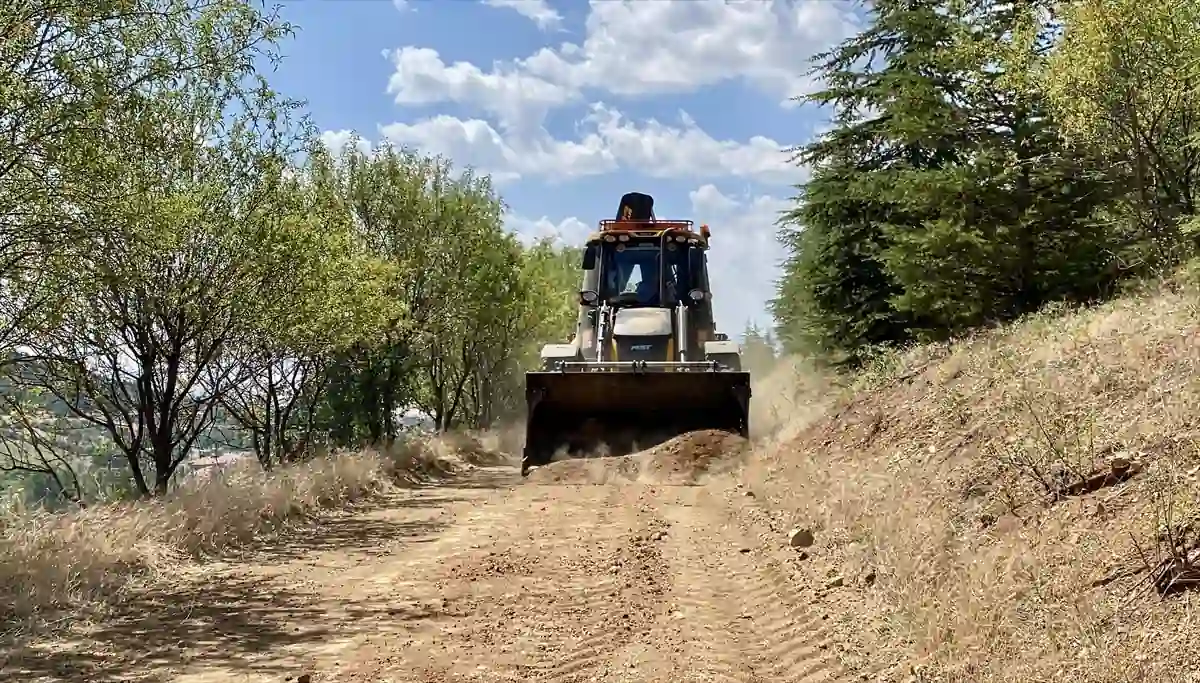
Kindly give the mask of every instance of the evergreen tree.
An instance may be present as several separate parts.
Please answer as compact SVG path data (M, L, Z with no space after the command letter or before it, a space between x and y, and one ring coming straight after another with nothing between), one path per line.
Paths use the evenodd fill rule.
M748 321L743 333L742 353L743 357L743 367L755 375L765 375L771 371L777 361L777 354L769 333L764 334L756 325Z
M1088 218L1112 196L1102 176L1086 172L1087 159L1067 150L1036 88L1013 74L1040 60L1051 38L1037 19L1039 7L1032 3L1007 4L991 1L881 0L873 5L873 22L867 30L820 56L816 70L827 86L807 100L834 108L834 129L798 152L797 160L815 168L781 237L791 252L774 306L787 346L838 361L856 361L868 347L942 338L970 327L1026 313L1053 299L1087 298L1101 292L1108 273L1104 266L1114 240Z
M973 326L1034 311L1049 300L1089 298L1100 292L1106 276L1105 262L1115 246L1109 235L1089 218L1113 196L1103 177L1088 170L1090 159L1067 149L1039 91L1017 76L1035 64L1051 43L1050 27L1039 24L1037 3L1001 3L981 0L944 15L956 24L949 45L929 53L929 62L941 73L942 97L954 105L953 116L944 116L945 107L933 106L934 113L926 118L921 107L900 108L897 115L912 122L929 121L946 128L941 140L954 140L957 147L944 164L901 168L869 178L877 194L904 208L904 214L923 217L918 222L885 226L889 246L882 259L903 293L894 299L896 307L921 320L921 337L940 338Z
M954 161L961 141L956 140L954 104L943 96L948 86L937 67L941 49L953 37L953 20L937 12L937 2L882 0L872 5L873 22L864 32L813 58L825 88L804 98L808 103L832 107L833 128L819 139L798 150L796 162L811 166L814 173L797 198L798 207L787 215L780 237L790 253L773 307L783 341L790 350L816 354L835 361L856 361L858 352L870 345L900 343L909 339L913 321L908 310L898 310L894 302L903 293L888 267L886 257L893 237L887 227L919 224L929 213L915 213L879 190L885 178L902 170L940 167Z

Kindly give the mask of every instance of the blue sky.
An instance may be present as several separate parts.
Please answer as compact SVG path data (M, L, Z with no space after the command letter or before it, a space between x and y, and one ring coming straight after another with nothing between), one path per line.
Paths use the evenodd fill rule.
M340 145L352 130L372 142L384 140L440 155L491 174L510 209L506 226L526 237L549 235L575 243L600 219L612 217L621 193L636 190L654 195L658 216L688 218L711 225L714 299L719 328L736 336L748 321L771 326L765 303L773 294L780 258L775 221L806 172L790 163L785 148L806 142L824 124L818 114L787 101L810 88L807 58L856 31L861 20L851 3L841 0L315 0L290 0L283 5L283 16L299 30L283 47L285 58L271 82L286 95L303 98L329 144Z

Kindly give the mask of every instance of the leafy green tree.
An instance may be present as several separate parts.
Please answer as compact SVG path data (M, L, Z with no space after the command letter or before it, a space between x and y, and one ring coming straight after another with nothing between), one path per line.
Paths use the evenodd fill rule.
M94 111L91 128L102 132L96 139L68 139L73 155L93 154L93 174L70 178L74 194L90 199L72 207L79 225L98 227L80 234L49 261L42 282L62 296L62 309L53 327L40 331L31 343L38 359L38 383L67 403L78 418L105 432L125 456L138 490L144 495L165 493L173 474L212 423L213 412L231 377L213 372L230 342L252 326L259 284L269 276L271 242L280 221L276 198L298 135L290 117L297 105L280 99L254 77L254 60L280 33L274 21L239 3L222 3L187 18L193 23L173 47L181 54L225 54L224 59L196 72L150 80L132 92L121 111ZM247 36L234 50L225 52L229 35Z
M329 381L330 368L340 352L378 337L399 311L386 291L395 275L390 267L371 256L357 238L333 179L331 159L319 143L309 150L307 163L276 189L277 218L266 249L259 252L264 274L253 300L255 308L243 333L228 342L214 373L230 378L228 390L221 395L220 403L243 429L251 433L253 449L264 468L295 459L324 440L317 430L317 410Z
M58 293L41 285L40 274L59 247L106 229L106 225L81 223L82 208L98 196L111 200L117 194L133 201L140 188L123 185L113 169L126 159L122 127L134 120L128 113L144 109L148 96L180 78L218 79L236 74L240 78L262 49L286 34L290 28L274 15L233 0L124 0L120 2L96 2L89 0L25 0L0 6L0 140L0 225L0 289L0 351L6 355L43 325L53 325Z
M516 265L520 296L507 305L503 337L498 339L476 378L481 387L486 386L486 411L474 418L474 427L489 426L499 420L513 419L525 412L524 371L539 368L539 350L545 343L566 341L574 329L577 313L577 294L582 276L581 271L582 249L558 244L548 238L519 249L520 259Z
M1180 218L1197 213L1197 170L1200 166L1200 92L1196 85L1200 76L1200 4L1192 0L1082 0L1060 4L1063 24L1060 44L1035 73L1065 134L1074 146L1103 152L1104 168L1130 190L1123 198L1117 216L1130 218L1138 227L1138 236L1149 240L1137 253L1126 255L1128 262L1175 260Z

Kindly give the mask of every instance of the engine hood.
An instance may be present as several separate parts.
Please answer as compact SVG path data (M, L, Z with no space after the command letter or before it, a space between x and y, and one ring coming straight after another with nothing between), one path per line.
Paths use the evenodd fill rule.
M613 334L620 337L670 336L673 331L672 318L672 309L660 308L623 308L616 311L613 323Z

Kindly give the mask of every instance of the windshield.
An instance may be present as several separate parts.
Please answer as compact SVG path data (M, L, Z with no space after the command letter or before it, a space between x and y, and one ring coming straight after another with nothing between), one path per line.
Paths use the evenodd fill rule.
M649 306L672 306L677 303L679 294L687 291L688 275L687 248L668 242L664 263L660 263L661 247L656 243L631 243L619 245L604 245L602 298L609 299L625 294L636 295L636 305ZM666 271L661 281L666 300L660 300L660 266L665 266Z

